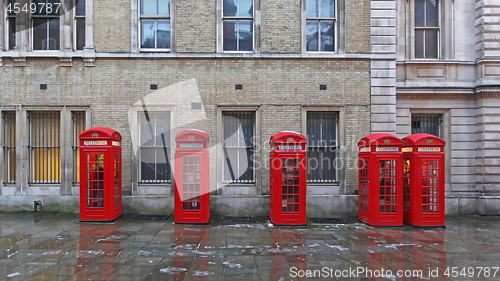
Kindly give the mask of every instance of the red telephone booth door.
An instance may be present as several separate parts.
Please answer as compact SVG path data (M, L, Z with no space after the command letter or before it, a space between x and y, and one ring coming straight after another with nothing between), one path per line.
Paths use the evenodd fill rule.
M397 137L387 134L378 133L362 138L358 144L359 149L358 164L359 168L358 173L358 179L359 191L358 202L359 220L373 226L399 226L403 224L402 209L403 198L402 197L402 154L401 149L402 145L402 141Z
M98 127L86 130L80 134L80 221L113 221L121 217L122 213L121 147L121 137L119 133L109 128Z
M84 165L84 169L85 173L83 173L86 182L85 186L86 192L84 192L85 198L85 203L88 213L94 212L92 213L102 212L104 216L104 163L105 151L86 151L84 157L86 160L86 165Z
M187 130L177 135L176 138L177 147L175 157L175 223L188 223L203 224L208 223L209 219L209 162L207 145L208 143L208 134L197 130Z
M409 224L415 226L420 226L445 227L445 192L444 187L445 175L444 164L445 160L444 155L444 151L445 141L435 136L428 134L414 134L403 138L404 144L403 150L405 166L405 198L404 221Z
M307 172L305 144L307 142L305 137L295 132L281 132L271 137L270 144L272 148L270 154L270 218L273 224L282 225L306 225L306 176Z

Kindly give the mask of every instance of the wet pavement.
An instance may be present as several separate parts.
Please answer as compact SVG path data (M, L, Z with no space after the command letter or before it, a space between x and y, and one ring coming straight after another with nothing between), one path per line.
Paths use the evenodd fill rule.
M466 216L452 216L446 220L446 229L421 229L408 226L401 227L373 228L350 218L347 224L328 225L308 223L308 227L276 227L263 218L259 218L259 223L226 223L219 217L213 217L210 224L201 226L174 224L173 217L160 221L135 220L129 215L114 223L102 224L88 224L78 223L78 215L70 214L26 213L0 213L0 280L458 280L500 280L500 217Z

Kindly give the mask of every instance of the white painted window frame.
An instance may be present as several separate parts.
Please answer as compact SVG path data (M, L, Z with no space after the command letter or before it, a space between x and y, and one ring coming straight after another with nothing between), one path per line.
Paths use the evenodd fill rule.
M261 111L259 106L253 106L250 105L246 106L219 106L217 112L217 146L216 150L217 164L217 195L234 195L238 194L253 195L257 195L261 194L262 169L256 169L259 167L264 167L262 164L262 156L261 127ZM225 158L223 149L224 135L223 112L255 112L255 136L254 134L256 148L254 153L255 157L254 166L254 183L223 183Z
M175 53L176 46L175 41L175 10L176 0L170 0L170 16L166 17L161 16L159 17L149 16L141 17L140 10L140 0L131 0L131 53L137 53L141 52L146 53ZM170 19L170 48L141 48L141 18L148 19Z
M253 17L243 18L234 17L226 18L223 15L223 0L217 0L217 53L229 53L227 54L245 53L249 54L256 53L260 53L260 25L261 21L260 0L253 0ZM240 20L253 19L253 33L252 51L233 51L235 50L228 51L224 51L223 46L224 37L223 30L223 22L225 19L230 20Z
M307 29L306 31L307 21L311 18L307 18L306 3L307 0L302 0L301 5L302 29L301 33L302 35L302 53L315 54L329 54L344 53L345 37L344 39L345 34L344 27L345 29L344 18L344 10L345 5L344 0L336 0L335 5L335 18L325 18L311 19L312 20L334 20L334 41L335 39L334 51L307 51L307 41L306 37ZM317 47L320 49L320 46Z
M452 45L454 41L453 38L453 30L454 20L452 15L447 15L446 11L454 9L454 1L446 0L436 0L438 3L438 21L439 27L437 28L438 32L437 44L438 51L437 49L438 54L437 58L415 58L415 30L417 29L415 26L415 0L406 0L406 31L409 36L406 36L406 51L407 55L406 59L410 60L427 61L432 61L441 60L454 57L453 51L454 47ZM442 47L445 43L451 47L446 48ZM417 28L421 30L426 28Z
M130 119L132 146L133 150L137 147L137 151L132 152L132 195L143 195L174 194L174 182L175 168L174 157L176 149L175 136L176 112L176 105L171 105L146 104L142 105L134 105L131 110ZM170 126L171 130L170 137L170 151L172 159L170 159L171 169L171 182L165 183L140 183L140 156L139 152L140 148L140 139L139 132L140 134L139 114L144 112L146 110L149 112L170 112Z

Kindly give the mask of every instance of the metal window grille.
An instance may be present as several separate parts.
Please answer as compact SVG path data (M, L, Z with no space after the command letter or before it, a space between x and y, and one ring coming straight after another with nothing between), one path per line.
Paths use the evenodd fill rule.
M223 183L255 183L255 175L254 171L255 167L254 159L255 149L255 112L223 112L223 141L224 160Z
M439 34L440 30L439 25L439 0L415 0L415 39L415 58L438 58L439 42Z
M38 7L36 11L31 14L32 20L32 38L33 50L60 50L60 17L62 8L63 8L60 0L31 0Z
M60 112L29 112L30 130L30 142L29 146L30 156L30 163L31 179L30 183L61 183L61 157L60 134Z
M330 52L335 51L336 17L336 0L306 0L306 51L320 51L324 52L326 51Z
M337 135L338 112L307 112L307 156L308 160L307 164L307 181L310 183L337 183L337 168L338 146Z
M3 136L4 142L3 146L4 154L4 183L12 184L16 182L16 135L15 133L16 129L15 112L3 112L3 126L4 124L3 132Z
M140 47L143 49L158 49L167 50L171 48L171 12L170 14L171 5L170 0L140 0Z
M171 149L170 136L171 132L170 123L170 112L146 112L148 111L138 113L139 123L139 142L140 146L139 151L138 158L140 162L139 173L139 183L171 183L171 166L169 160L171 157Z
M73 169L73 183L80 183L80 143L79 134L84 131L86 126L85 123L85 111L72 111L72 139Z
M253 13L254 5L253 0L223 0L223 16L222 20L223 28L223 51L253 51L253 27L254 23L253 18Z
M438 137L439 137L440 131L440 116L438 115L412 115L411 125L412 129L412 134L419 133L425 133L434 135Z
M75 5L74 31L75 36L74 40L75 44L75 49L78 50L83 50L85 46L85 18L86 14L85 12L86 4L86 0L73 0L76 2Z

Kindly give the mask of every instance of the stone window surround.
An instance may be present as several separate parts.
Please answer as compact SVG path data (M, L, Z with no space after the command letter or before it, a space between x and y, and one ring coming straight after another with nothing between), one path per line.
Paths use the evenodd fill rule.
M414 42L415 38L415 4L414 0L405 0L405 23L407 37L405 35L406 51L405 60L431 61L444 60L450 60L454 59L454 15L453 17L455 0L439 0L439 13L438 50L438 58L415 58L415 46Z
M72 111L85 111L85 129L91 128L91 112L90 107L84 106L29 106L19 105L17 106L1 106L0 111L14 111L16 114L16 184L3 184L3 172L0 175L0 194L5 195L74 195L79 194L79 183L73 183L73 170L72 129ZM28 147L29 143L29 135L30 123L28 117L28 113L35 111L60 111L60 130L61 138L60 142L61 150L61 183L53 184L40 184L36 183L28 184L30 176L29 165L30 167L29 151ZM0 161L0 168L3 171L3 161ZM0 150L0 156L3 160L3 150ZM2 121L4 120L0 119L0 127L3 127Z
M259 106L219 106L217 110L217 146L216 150L217 176L217 195L260 195L261 193L262 169L255 169L255 183L247 184L234 183L228 184L223 184L223 179L224 155L222 146L223 140L223 123L222 125L223 112L232 112L251 111L255 112L255 137L257 141L257 146L262 146L261 137L261 111ZM260 163L262 168L262 149L256 149L255 160L256 164Z
M217 53L229 53L227 54L236 53L240 54L243 53L260 53L260 31L261 21L260 0L253 0L253 22L254 26L253 33L253 51L223 51L223 0L217 0L217 13L216 11L217 23L216 32L217 44L216 49Z
M338 183L307 183L307 194L316 195L332 195L346 194L345 176L346 172L346 157L345 153L346 147L345 127L346 121L346 110L345 106L303 106L301 114L301 132L305 137L307 133L307 112L324 112L329 111L338 113L337 132L338 132L337 139L339 143L338 158L342 160L344 164L337 172Z
M175 39L175 10L176 0L170 0L170 26L171 34L170 49L140 49L140 17L140 0L131 0L131 53L148 52L152 53L157 52L162 52L175 53L176 48Z
M60 51L52 50L32 51L32 22L31 17L23 17L18 20L25 21L30 28L25 30L16 32L16 45L13 50L8 52L17 54L15 57L16 66L26 66L26 56L22 53L29 53L38 54L43 57L45 53L57 53L63 67L64 66L71 66L74 53L86 53L83 56L85 66L95 66L95 49L93 43L93 0L86 0L85 17L85 46L83 51L76 51L75 30L75 9L68 11L61 16L60 25ZM6 51L5 45L7 41L6 37L8 33L6 30L6 16L3 8L6 0L0 0L0 17L2 21L0 24L0 67L1 65L1 53ZM64 1L74 1L72 0L61 0ZM64 10L64 5L60 7Z
M138 112L144 112L146 107L148 112L170 112L170 124L171 132L170 136L171 152L171 156L175 155L176 148L175 137L176 111L175 105L161 105L146 104L146 105L134 106L132 107L130 119L132 147L132 195L157 195L174 194L174 185L170 183L139 183L139 161L138 154L135 147L139 147L139 125ZM175 175L175 167L173 159L170 159L171 167L171 175ZM173 182L172 178L171 182Z
M306 51L306 24L307 20L306 13L306 0L302 0L301 6L302 38L302 53L313 54L341 54L345 53L345 0L336 0L335 7L336 17L334 25L335 25L335 51Z

